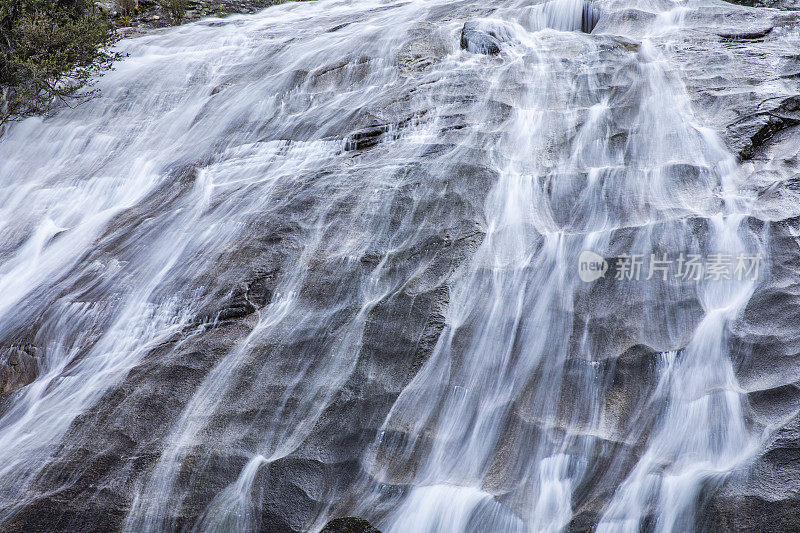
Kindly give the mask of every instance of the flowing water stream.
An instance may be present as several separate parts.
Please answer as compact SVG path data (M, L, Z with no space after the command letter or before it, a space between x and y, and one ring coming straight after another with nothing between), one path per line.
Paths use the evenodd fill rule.
M671 35L682 30L688 3L624 0L597 3L597 13L579 1L525 2L321 0L273 7L255 15L208 20L125 41L126 59L99 81L102 96L76 108L13 125L0 140L0 350L36 346L38 377L6 398L0 409L0 524L11 524L34 502L70 488L85 472L80 460L93 435L127 431L140 404L108 399L115 389L133 396L130 373L156 356L169 361L225 320L217 302L230 296L245 266L273 285L264 303L252 303L252 283L243 297L255 310L191 387L172 395L150 383L153 402L176 402L169 424L154 419L150 449L113 467L127 497L120 525L125 531L239 531L264 529L265 492L282 480L263 473L317 442L320 460L334 435L317 437L324 417L360 375L380 375L380 361L364 362L378 313L397 294L448 294L429 352L405 381L383 383L385 410L375 412L346 491L321 485L300 487L317 506L289 523L296 529L319 529L333 515L362 515L384 531L557 531L585 521L601 531L691 530L704 493L752 455L762 435L747 419L744 396L736 380L729 328L756 288L756 275L694 278L679 270L686 258L768 261L765 239L746 224L748 197L740 192L736 161L713 132L699 123L672 55ZM503 44L497 57L459 49L460 29L468 18L492 28ZM656 15L634 31L602 24L589 35L586 20L631 7ZM441 268L418 244L447 232L447 243L468 242L457 261ZM220 486L208 492L201 483L222 449L236 451ZM607 275L587 283L578 275L579 257L586 250L607 261ZM384 316L387 344L412 316ZM641 271L620 271L625 258L642 258ZM620 374L630 366L642 372L620 384ZM659 258L670 270L651 270ZM480 180L463 168L481 168Z

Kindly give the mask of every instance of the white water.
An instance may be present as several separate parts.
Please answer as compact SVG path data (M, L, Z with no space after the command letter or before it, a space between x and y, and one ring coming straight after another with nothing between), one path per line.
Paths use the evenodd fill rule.
M10 397L0 413L0 523L11 521L42 493L42 478L60 489L72 483L55 461L77 452L85 435L67 431L164 342L174 352L206 331L195 322L228 290L218 274L236 266L235 250L266 234L290 228L294 236L272 260L279 272L273 299L246 322L248 330L202 379L159 444L158 457L130 488L125 531L259 530L265 483L259 472L300 450L356 369L373 310L418 280L393 268L392 254L414 243L451 214L424 206L463 161L476 158L495 176L476 223L483 241L450 277L446 322L428 359L401 391L359 461L361 470L347 495L318 489L319 507L295 528L318 529L331 516L352 514L368 518L384 531L559 531L585 511L600 531L637 531L647 522L661 532L691 529L700 493L750 457L761 436L748 425L729 350L729 326L751 298L754 281L601 280L587 285L577 275L578 254L587 249L609 258L625 254L763 254L765 246L743 223L748 203L739 195L735 160L715 135L696 121L684 84L669 57L669 33L680 31L685 8L618 1L607 10L633 5L661 14L634 35L580 34L583 1L557 0L545 6L513 1L493 5L417 0L410 2L326 1L278 6L253 16L201 22L122 43L130 57L100 81L102 97L76 109L14 125L0 142L0 349L27 342L40 345L39 378ZM382 108L395 91L411 95L403 105L427 109L361 158L345 150L359 118ZM657 377L626 419L609 400L616 359L636 347L646 347ZM189 523L178 521L200 481L183 473L228 447L247 458L244 465ZM398 67L397 53L423 21L447 47L428 70L407 74ZM463 21L481 16L506 38L500 58L470 54L457 48ZM391 221L404 182L394 172L423 164L432 178L415 195L414 217ZM334 267L348 273L366 257L378 256L361 277L345 277L317 301L307 294L317 269ZM464 131L447 138L448 90L472 82L476 93L452 104L469 122ZM280 347L305 338L314 348L280 359ZM307 213L289 209L299 190L311 200ZM510 113L499 120L490 110L500 101ZM254 414L245 425L234 419L236 411ZM634 47L614 38L636 38Z

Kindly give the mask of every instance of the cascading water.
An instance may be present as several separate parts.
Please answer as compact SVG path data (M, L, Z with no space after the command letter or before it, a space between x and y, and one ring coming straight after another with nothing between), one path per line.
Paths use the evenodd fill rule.
M737 380L730 328L756 289L759 276L685 276L686 259L760 259L762 276L768 269L766 236L747 223L749 197L742 191L736 161L713 132L700 123L671 54L688 4L630 0L593 4L572 0L545 3L418 0L405 2L325 0L277 6L251 16L209 20L122 42L129 57L99 81L101 96L85 105L11 126L0 140L0 349L4 359L20 348L36 354L37 378L0 399L0 529L21 530L42 514L63 530L173 531L316 530L333 516L362 515L384 531L552 531L593 526L599 531L687 531L696 525L703 497L752 456L762 440L762 429L748 419L746 400ZM466 20L480 20L500 46L495 56L458 48ZM654 15L632 33L598 16L631 8ZM587 283L577 274L583 251L613 267Z

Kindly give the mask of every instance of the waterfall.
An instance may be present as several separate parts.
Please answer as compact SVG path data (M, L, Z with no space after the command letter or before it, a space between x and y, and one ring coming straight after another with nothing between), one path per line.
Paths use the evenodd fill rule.
M768 241L748 219L751 208L734 155L699 117L673 55L687 8L632 0L524 2L321 0L273 6L255 15L210 19L122 41L126 59L97 81L100 96L78 107L11 125L0 140L0 362L23 348L36 356L36 377L0 397L0 529L21 530L48 513L64 531L94 527L128 531L317 531L333 516L360 515L384 531L560 531L588 524L600 531L686 531L697 525L703 498L754 455L764 436L749 417L746 394L738 382L731 328L759 287L753 260L768 272ZM495 56L460 48L462 27L474 19L501 44ZM730 275L693 277L686 259L729 261ZM653 14L632 32L609 14L639 7ZM604 265L588 282L580 276L584 256Z

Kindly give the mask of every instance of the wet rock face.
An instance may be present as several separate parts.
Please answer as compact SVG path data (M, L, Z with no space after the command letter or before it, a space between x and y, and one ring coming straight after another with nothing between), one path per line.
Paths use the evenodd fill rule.
M99 334L85 336L84 352L89 352L124 300L124 284L139 276L137 254L160 235L177 210L192 211L197 204L193 192L211 172L222 183L235 183L249 159L280 158L299 148L297 162L318 156L319 144L331 153L303 168L285 170L286 181L262 182L273 171L259 170L262 188L246 190L224 184L207 209L228 213L220 219L207 218L207 244L183 255L173 235L157 271L180 253L168 279L149 299L178 299L189 311L176 330L153 344L97 403L72 421L51 462L26 490L32 500L15 512L8 526L18 531L116 531L124 528L138 488L153 473L163 452L175 442L174 431L215 368L231 379L215 406L198 414L218 410L196 445L188 446L172 479L174 496L146 490L156 505L173 505L166 528L193 528L211 504L236 478L250 459L248 450L270 446L264 436L298 431L295 409L309 409L304 437L255 474L259 507L250 512L251 529L281 533L307 530L333 495L349 493L364 469L359 459L374 440L395 398L428 358L444 328L449 300L448 282L479 245L483 236L483 201L498 175L487 165L487 148L464 143L474 134L490 140L511 111L507 103L485 99L484 82L472 73L452 77L454 59L445 57L458 48L440 24L420 23L378 57L344 57L332 52L304 65L284 88L283 105L296 108L296 119L230 125L232 139L247 131L250 155L235 152L219 157L219 174L205 153L170 170L171 179L107 223L84 264L57 282L50 310L36 324L53 325L60 320L58 294L66 300L92 301L102 312L96 322L79 329ZM343 113L341 93L376 88L378 94ZM311 93L317 101L330 100L326 118L312 119L304 114ZM331 531L376 531L355 518L333 522ZM86 265L123 265L109 281ZM223 103L237 82L225 82L209 96ZM255 82L263 75L263 58L242 71ZM259 323L270 315L277 319L268 335L258 335ZM36 377L16 372L14 390ZM64 485L63 472L71 472L68 487L54 495L51 487ZM293 316L281 317L281 307L295 301ZM275 56L269 68L282 72L281 59ZM352 19L339 16L330 21L330 28ZM296 52L287 52L287 63L295 68ZM385 84L385 74L398 77L397 84ZM237 345L254 343L237 357ZM53 330L39 328L42 341ZM148 525L133 524L133 530L148 530Z
M737 376L742 387L747 391L749 420L758 427L764 427L768 436L751 461L732 474L722 485L708 488L700 526L704 530L741 531L797 531L800 505L800 454L798 397L800 346L796 324L800 317L800 303L796 296L800 281L797 265L798 193L795 177L799 169L797 157L799 152L797 101L800 88L797 78L800 67L795 52L785 45L797 28L795 9L800 9L796 1L732 1L759 9L726 10L728 19L743 21L736 31L715 29L720 41L698 46L697 53L680 55L688 74L687 80L698 110L721 134L728 147L744 163L739 170L757 196L758 218L752 225L770 236L770 271L733 327L738 352L744 354L737 365ZM729 59L718 61L705 54L712 49L723 51Z
M742 161L771 158L773 146L782 142L784 132L790 136L799 122L796 107L797 92L795 79L800 69L797 56L787 41L792 41L796 26L796 14L785 11L752 9L724 4L715 4L707 7L708 18L705 24L709 32L685 37L685 49L677 52L675 56L683 70L688 89L704 121L721 134L728 148ZM784 3L784 7L791 8L791 4Z
M743 6L759 8L768 8L786 10L796 10L800 9L800 3L795 0L726 0L724 1Z
M0 401L5 396L33 382L37 376L38 372L38 363L36 357L36 348L30 345L19 347L10 347L0 351L0 386Z
M222 530L377 532L365 519L347 517L372 488L389 502L401 496L412 470L406 462L382 471L365 459L379 442L409 440L408 423L383 434L385 421L402 393L429 360L453 322L454 299L482 301L486 293L453 294L455 282L486 239L486 205L499 176L497 165L514 159L515 139L502 136L527 79L506 66L503 48L517 46L514 31L540 31L518 5L442 4L385 36L396 21L392 10L415 8L403 2L345 14L309 13L292 4L251 28L244 19L204 22L187 29L205 33L196 41L171 33L155 46L193 48L224 29L220 50L243 36L263 48L219 59L221 73L202 65L165 84L184 89L170 97L194 110L184 123L217 136L195 135L159 170L170 178L130 205L126 199L70 269L0 325L1 337L34 324L36 342L75 347L69 373L110 353L126 358L124 368L102 374L108 383L55 441L39 450L41 469L23 488L26 499L3 526L13 531L187 530L214 518L215 505L235 509ZM748 394L748 422L776 430L750 467L704 495L702 523L718 529L793 529L800 504L798 413L800 290L796 246L800 206L797 80L800 64L786 36L797 29L792 15L703 1L685 13L684 27L652 39L673 67L666 74L686 84L701 126L711 126L739 159L760 211L747 220L748 232L770 236L774 268L733 326L737 377ZM659 384L661 352L682 349L704 312L689 287L668 295L607 279L567 301L574 324L568 361L562 370L559 409L544 416L535 409L544 399L521 393L503 424L504 447L488 462L486 488L513 513L529 512L512 491L513 457L534 435L575 433L593 441L591 470L576 494L572 531L590 530L645 446L661 406L647 403ZM537 228L572 236L597 229L579 210L589 181L604 180L605 221L626 215L609 248L618 255L630 249L641 224L668 250L677 226L648 219L647 212L620 213L627 198L614 197L627 180L636 180L637 137L658 133L632 129L633 120L661 102L639 100L653 55L637 38L660 19L649 11L610 7L600 19L592 3L577 3L565 29L594 34L565 36L549 29L541 43L560 52L569 69L542 68L560 77L551 87L555 128L535 132L547 141L538 168L515 170L537 178L549 201L523 210L551 214L550 226ZM685 160L658 169L672 199L712 212L719 209L718 181L708 166ZM599 108L610 109L600 130L621 170L563 172L558 165ZM0 413L38 376L37 349L3 348L0 364ZM115 87L86 114L103 122L105 109L118 109L125 124L150 124L154 117L146 86L129 96ZM595 413L574 414L588 389L596 392L604 427L586 429ZM132 132L109 132L146 154L162 152ZM698 242L709 228L675 208ZM542 240L505 244L510 254L537 251ZM126 333L145 344L102 346L103 338L124 339ZM248 478L241 477L257 454L270 458ZM452 342L462 342L477 325L461 323ZM107 172L123 176L132 167L126 158ZM123 149L74 172L103 167ZM538 336L547 333L523 323L507 325ZM571 84L581 88L574 101L560 101ZM239 486L249 499L246 507L234 508ZM499 270L489 263L477 270L489 280ZM368 508L375 525L389 510ZM534 391L535 372L519 376ZM251 106L252 94L263 95L262 108ZM578 350L586 338L594 359ZM132 51L146 57L149 41ZM635 305L619 303L624 292ZM138 304L146 313L128 316ZM652 323L671 326L654 333Z
M761 452L756 461L745 470L735 473L714 495L707 506L703 526L709 530L736 531L761 531L770 532L797 531L800 527L798 512L800 505L800 484L797 480L800 476L800 418L796 414L798 390L797 385L789 385L782 390L773 388L759 403L773 403L776 407L790 402L793 407L789 420L775 432L772 440Z
M542 29L549 28L561 31L579 31L585 33L591 33L597 25L601 17L601 11L592 0L553 0L527 7L528 13L522 17L521 23L529 29ZM488 55L495 55L499 54L504 43L513 43L516 39L514 33L519 30L507 22L493 18L471 20L467 21L462 28L460 35L460 47L472 53Z
M502 41L497 28L487 24L474 21L469 21L462 27L460 43L461 48L473 53L489 55L495 55L500 53Z
M409 33L409 40L402 46L397 55L397 61L400 72L405 75L419 75L429 70L454 48L453 43L449 43L433 24L423 23L411 29Z
M737 353L743 354L737 364L737 378L748 394L748 419L757 427L765 427L768 436L751 461L732 474L722 485L707 488L700 526L701 530L744 531L796 531L800 505L800 483L797 468L800 458L798 395L800 346L796 324L800 317L800 303L796 296L800 281L797 265L798 193L796 182L800 144L798 135L797 96L800 92L797 76L800 69L793 47L787 47L797 29L796 3L789 1L732 3L760 8L710 7L713 20L724 21L727 27L711 23L711 35L692 38L692 50L677 55L698 113L719 132L728 147L744 164L738 169L758 199L756 216L751 225L770 237L770 270L733 326Z

